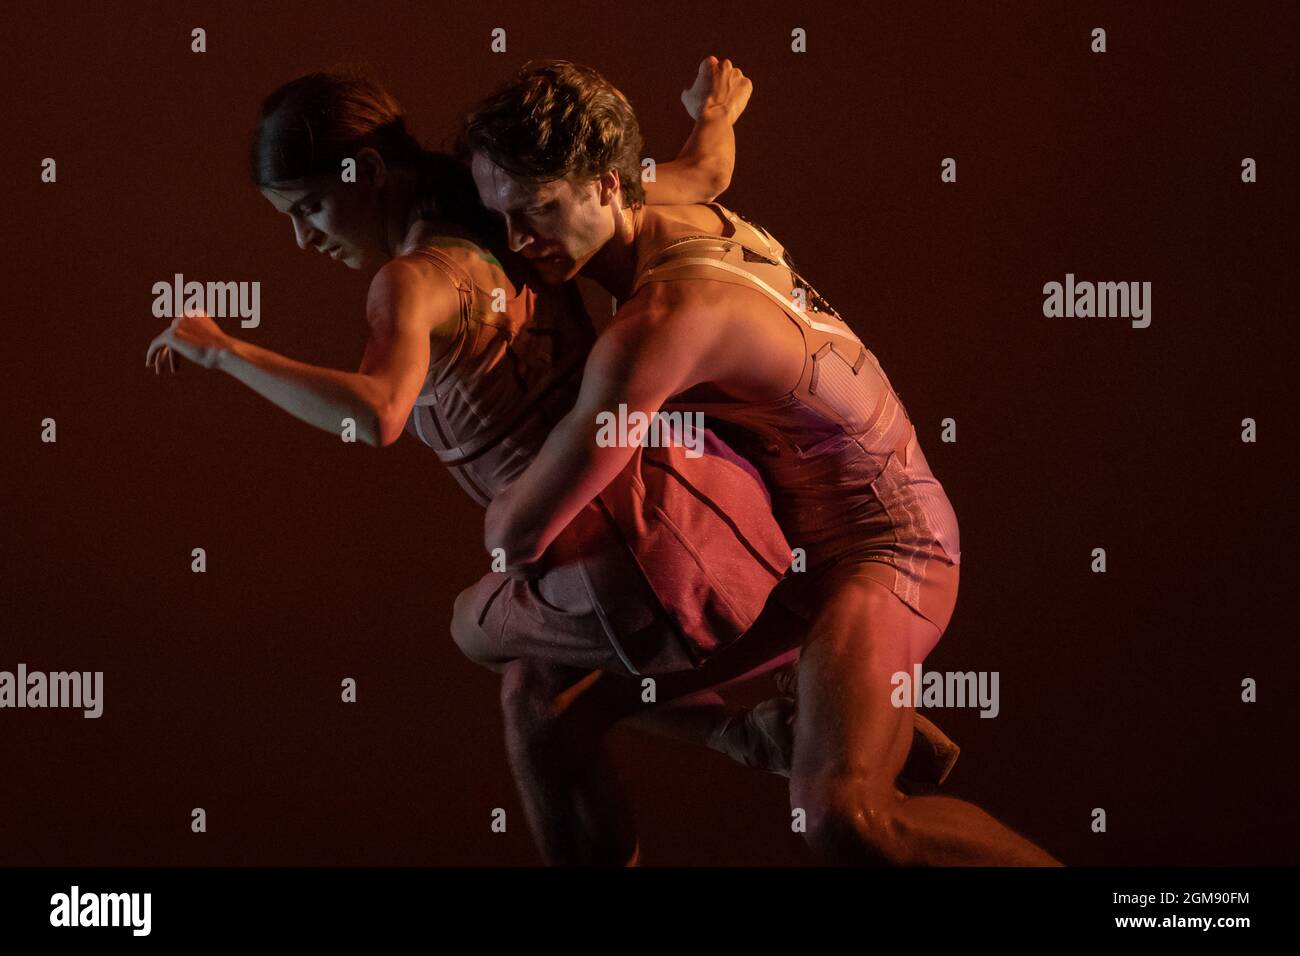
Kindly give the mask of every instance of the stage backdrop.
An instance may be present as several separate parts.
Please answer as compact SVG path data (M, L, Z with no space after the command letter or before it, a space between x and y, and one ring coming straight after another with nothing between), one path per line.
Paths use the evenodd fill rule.
M473 101L531 57L564 57L596 66L626 92L642 119L649 157L671 159L691 126L678 97L707 53L732 59L755 83L726 204L768 227L883 363L960 518L963 575L955 617L926 670L998 673L1001 707L991 720L972 707L930 713L964 748L949 785L1072 864L1272 864L1296 859L1294 590L1295 26L1286 3L744 4L312 3L266 5L9 3L2 17L7 206L4 348L5 533L0 671L103 671L102 717L66 710L0 709L0 864L534 864L536 857L504 759L496 677L464 660L447 633L454 595L487 569L479 512L426 448L407 437L382 451L311 429L224 374L186 365L172 378L144 370L145 347L168 323L152 316L152 284L173 278L261 282L261 327L230 332L303 361L355 371L365 339L365 276L295 247L291 227L248 183L246 154L262 97L302 71L359 64L392 89L426 143L439 145ZM795 865L812 859L791 827L786 781L689 748L617 731L612 745L639 817L646 863ZM1050 284L1124 282L1143 292L1129 316L1048 315ZM191 572L192 548L206 549L207 572ZM357 702L340 701L343 679L356 679ZM206 810L207 832L191 832L193 809ZM506 810L507 832L492 832L493 809ZM505 29L506 52L492 52L493 29Z

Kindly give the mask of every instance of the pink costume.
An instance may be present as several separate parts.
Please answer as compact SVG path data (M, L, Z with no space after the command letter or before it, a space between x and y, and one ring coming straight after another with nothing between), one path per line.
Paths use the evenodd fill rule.
M547 552L543 573L532 578L491 571L457 598L452 630L461 646L487 647L496 661L528 656L570 666L635 674L681 671L697 666L749 628L790 562L790 550L771 512L770 500L753 466L709 434L702 457L688 457L681 446L639 448L627 467L561 534ZM511 300L476 285L464 263L486 254L473 244L450 241L415 251L446 273L461 295L460 325L450 349L433 361L406 429L435 450L473 499L484 505L532 462L552 426L573 407L594 333L580 296L573 285L539 294L525 287Z
M634 292L647 282L703 279L736 284L762 293L781 308L803 337L805 366L798 385L784 397L764 402L673 403L664 407L702 411L712 427L724 420L748 431L724 434L759 468L772 494L774 511L792 547L806 550L807 572L790 574L789 585L806 596L831 569L874 578L943 632L949 623L957 595L960 555L958 523L946 494L930 470L909 417L878 361L828 303L794 269L783 248L767 231L744 220L715 202L709 204L728 224L724 236L700 235L650 242L639 248Z

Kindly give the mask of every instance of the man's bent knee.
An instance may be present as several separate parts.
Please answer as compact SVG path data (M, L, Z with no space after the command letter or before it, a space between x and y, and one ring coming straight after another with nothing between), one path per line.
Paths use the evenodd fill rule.
M902 801L892 784L861 773L847 772L823 776L807 783L792 782L791 793L792 807L804 809L806 816L806 838L811 848L828 863L861 863L901 866L911 865L914 859L908 833L900 813Z

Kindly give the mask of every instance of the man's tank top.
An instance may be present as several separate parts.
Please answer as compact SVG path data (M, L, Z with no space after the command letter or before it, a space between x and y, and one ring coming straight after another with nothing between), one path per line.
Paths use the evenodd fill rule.
M920 448L911 420L876 358L825 299L796 272L783 247L767 231L718 204L709 204L728 224L724 235L692 235L649 242L639 249L632 295L648 282L698 278L738 285L759 292L776 304L800 332L806 356L800 381L787 395L768 401L674 402L664 407L702 411L710 428L717 420L741 426L746 432L719 431L760 468L774 497L774 508L792 546L806 548L810 571L845 559L866 558L904 566L919 563L909 577L924 579L923 561L935 555L954 565L961 561L956 515Z

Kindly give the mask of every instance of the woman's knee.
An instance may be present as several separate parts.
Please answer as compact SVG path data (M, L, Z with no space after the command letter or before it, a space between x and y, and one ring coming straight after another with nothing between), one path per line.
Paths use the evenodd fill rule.
M554 739L560 726L560 717L555 708L555 691L544 664L521 658L508 663L503 667L500 694L502 711L508 733L512 739L532 745L539 745Z
M471 587L461 592L455 600L450 627L451 635L456 645L468 659L482 665L497 664L501 663L499 656L494 653L487 635L479 623L476 593L477 588Z
M529 658L521 658L507 663L502 670L501 702L508 735L514 743L541 750L559 745L580 750L598 744L609 729L620 719L642 705L629 703L638 699L624 687L607 685L598 672L588 672Z

